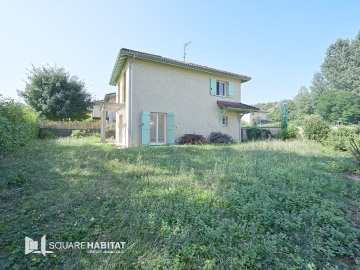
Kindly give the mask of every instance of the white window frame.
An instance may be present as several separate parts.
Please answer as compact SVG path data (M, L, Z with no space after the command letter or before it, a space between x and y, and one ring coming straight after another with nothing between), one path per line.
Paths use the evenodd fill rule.
M222 123L222 127L228 127L228 116L223 116L221 121Z
M216 96L227 97L227 83L223 81L216 81ZM221 95L220 92L220 84L223 84L224 86L224 95Z
M167 131L167 120L166 113L152 112L149 114L155 114L156 116L156 123L153 124L155 124L156 134L156 142L151 142L151 138L150 141L150 145L166 145L167 141L166 133ZM164 142L160 143L159 142L159 133L158 126L159 118L159 114L163 116L164 116Z

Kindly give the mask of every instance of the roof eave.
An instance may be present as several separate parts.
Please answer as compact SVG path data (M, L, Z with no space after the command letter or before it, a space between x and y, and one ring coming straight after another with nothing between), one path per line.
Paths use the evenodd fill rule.
M115 86L119 78L121 72L128 56L134 56L137 58L143 59L155 62L163 63L166 64L185 68L193 70L196 70L212 74L215 74L223 76L237 79L241 80L242 83L244 83L251 80L251 77L236 75L227 74L222 72L219 72L208 70L204 68L186 65L185 63L183 64L169 61L161 59L158 59L143 55L138 54L135 52L129 52L121 49L119 52L109 83L111 85Z

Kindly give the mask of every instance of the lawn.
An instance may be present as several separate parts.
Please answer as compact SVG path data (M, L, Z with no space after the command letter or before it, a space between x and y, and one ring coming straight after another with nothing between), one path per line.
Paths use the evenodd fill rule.
M0 159L1 210L0 229L0 268L9 269L284 269L355 269L360 266L360 182L356 176L358 168L355 159L345 154L332 152L315 143L298 141L272 141L254 142L224 146L174 146L121 149L114 146L97 144L98 138L90 137L79 139L65 138L61 139L35 140ZM54 249L52 254L24 254L24 241L25 235L40 243L42 235L46 235L48 251L50 242L126 242L122 253L90 253L85 249Z

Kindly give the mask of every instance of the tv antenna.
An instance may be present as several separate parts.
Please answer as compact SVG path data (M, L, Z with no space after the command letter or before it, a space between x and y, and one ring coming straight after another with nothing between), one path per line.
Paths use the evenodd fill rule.
M186 47L191 43L193 42L191 41L190 41L184 44L184 56L183 57L185 63L186 51Z

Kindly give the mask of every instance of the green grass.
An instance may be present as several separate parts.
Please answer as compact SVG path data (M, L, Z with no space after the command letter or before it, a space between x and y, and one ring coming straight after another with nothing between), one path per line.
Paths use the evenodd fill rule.
M327 151L319 144L297 141L265 141L223 146L184 146L120 149L113 146L96 144L99 139L89 137L78 139L64 139L34 140L0 160L1 207L0 230L0 268L11 269L228 269L354 269L360 265L360 212L360 181L348 180L348 172L356 173L357 165L352 157ZM45 233L48 242L103 241L126 241L124 254L89 254L84 250L55 250L56 258L51 254L45 257L40 254L24 254L24 237L28 236L38 242Z

